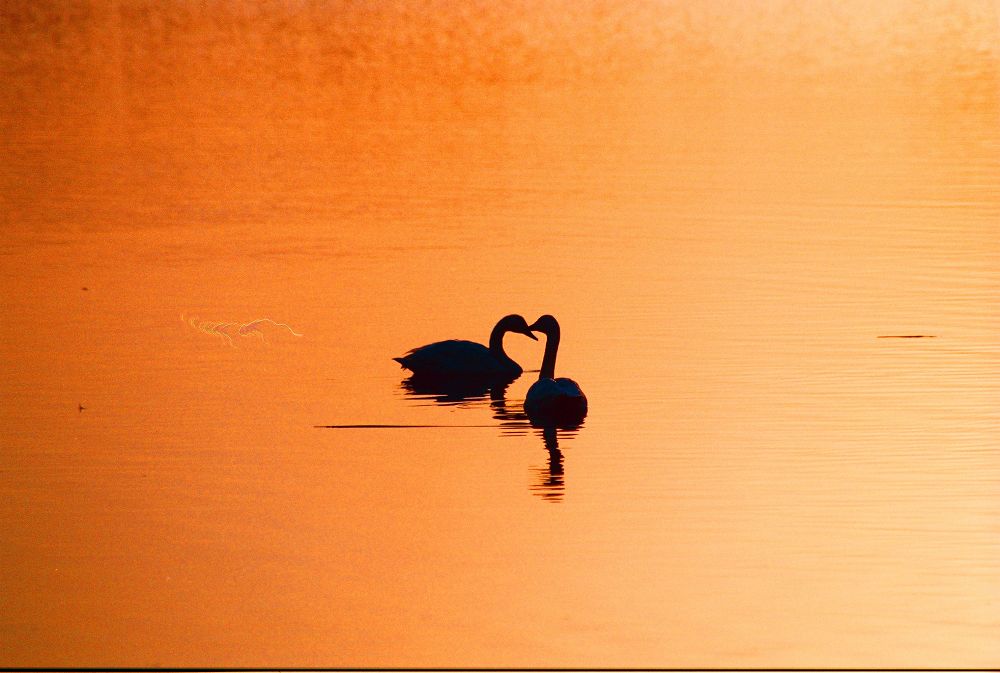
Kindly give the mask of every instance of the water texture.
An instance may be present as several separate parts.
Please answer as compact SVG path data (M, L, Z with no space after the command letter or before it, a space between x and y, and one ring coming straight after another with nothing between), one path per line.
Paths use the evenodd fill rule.
M1000 128L1000 21L994 2L619 3L573 2L6 3L0 14L0 301L0 666L423 667L997 667L1000 656ZM579 381L591 404L585 424L572 432L531 427L520 405L540 366L543 344L510 333L506 350L528 371L507 388L433 391L410 384L392 357L441 338L486 341L494 322L507 313L557 315L563 330L556 373Z

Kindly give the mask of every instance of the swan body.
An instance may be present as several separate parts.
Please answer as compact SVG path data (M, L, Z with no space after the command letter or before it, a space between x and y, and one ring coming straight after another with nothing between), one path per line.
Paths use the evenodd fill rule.
M524 405L526 413L531 417L570 418L584 418L587 411L587 398L577 383L570 378L540 379L533 384L527 393Z
M530 330L546 333L546 346L539 378L528 390L524 404L525 411L531 420L546 423L555 423L568 425L579 424L587 414L587 399L579 385L572 379L554 376L555 364L560 337L560 328L555 318L545 314L530 326Z
M529 328L525 319L519 315L508 315L501 319L492 330L488 347L474 342L463 340L448 340L432 343L412 350L402 357L393 358L416 377L435 379L515 379L523 372L522 368L506 354L503 348L503 337L508 332L515 332L537 339Z

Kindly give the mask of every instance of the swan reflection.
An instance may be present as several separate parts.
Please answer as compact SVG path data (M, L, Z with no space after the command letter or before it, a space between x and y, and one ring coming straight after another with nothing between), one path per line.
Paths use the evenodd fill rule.
M531 431L530 421L523 409L523 404L519 403L509 406L506 397L506 387L491 390L489 403L493 418L498 421L501 434L509 436L521 436L528 435Z
M534 494L548 501L557 502L563 499L565 486L564 477L563 455L559 448L558 439L558 430L552 426L541 428L544 445L548 453L547 466L533 468L536 478L535 482L529 487Z
M582 421L560 427L553 423L541 424L537 418L532 420L524 410L523 401L509 405L502 391L492 393L490 405L495 419L500 421L501 434L508 436L524 436L530 434L540 436L548 457L546 465L531 467L534 477L533 482L529 487L532 493L550 502L558 502L562 500L565 492L565 479L564 456L559 446L560 435L566 438L574 437L582 426Z
M405 379L400 383L400 387L406 396L418 400L425 400L435 404L446 405L457 405L476 406L476 402L482 401L496 394L503 395L509 383L505 382L499 383L487 380L445 380L414 375Z
M564 455L560 447L560 439L569 439L576 435L583 426L582 419L567 423L557 424L530 417L524 410L523 400L506 398L510 383L464 382L446 382L424 379L414 376L401 381L400 388L404 395L422 404L449 406L456 406L467 409L481 408L488 409L503 437L518 438L533 435L540 437L547 456L545 464L530 466L532 478L529 488L532 493L549 502L561 502L565 493L565 476Z

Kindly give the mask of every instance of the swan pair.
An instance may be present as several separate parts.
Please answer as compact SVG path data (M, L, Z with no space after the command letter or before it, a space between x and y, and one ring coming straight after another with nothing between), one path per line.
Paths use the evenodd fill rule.
M503 337L508 332L516 332L537 341L534 332L546 334L546 343L539 378L528 390L524 404L525 411L532 420L543 422L573 423L581 421L587 414L587 399L577 383L569 378L555 378L555 364L560 338L560 326L552 315L543 315L530 326L521 315L512 314L501 319L492 330L488 347L473 342L461 340L449 340L437 342L414 349L402 357L393 358L416 377L441 380L472 379L487 379L499 382L509 382L521 375L523 369L506 354L503 348Z

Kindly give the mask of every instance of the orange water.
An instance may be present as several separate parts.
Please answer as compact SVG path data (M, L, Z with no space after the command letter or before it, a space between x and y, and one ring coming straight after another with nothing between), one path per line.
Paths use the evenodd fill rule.
M249 8L229 3L7 4L0 18L2 65L0 332L0 666L651 667L995 667L1000 661L1000 303L1000 22L994 3L712 3L288 3ZM521 420L520 403L534 376L529 371L498 399L443 400L407 394L393 356L440 338L486 340L494 321L508 312L557 315L564 331L556 373L577 379L591 400L583 428L547 438ZM228 339L196 327L266 318L288 324L300 337L272 324ZM542 344L510 334L507 350L529 370L539 367ZM361 424L448 427L332 429L314 426Z

